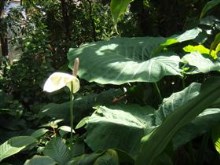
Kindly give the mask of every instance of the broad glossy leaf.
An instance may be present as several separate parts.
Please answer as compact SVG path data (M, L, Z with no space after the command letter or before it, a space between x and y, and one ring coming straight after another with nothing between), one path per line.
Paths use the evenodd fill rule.
M176 149L180 146L188 142L194 138L204 133L208 130L209 130L220 121L220 109L218 108L210 108L212 109L207 109L199 115L191 122L189 123L177 132L173 139L174 150L175 149ZM165 120L167 116L177 109L177 108L186 104L192 99L199 95L201 86L201 84L197 83L193 83L183 90L179 92L177 92L173 94L169 97L164 99L162 104L159 108L155 113L155 116L156 124L159 125Z
M164 46L169 46L173 44L180 43L186 41L192 40L196 38L202 30L199 28L193 28L195 29L188 30L183 33L184 34L176 35L172 36L168 38L165 42L160 45Z
M192 66L196 67L196 70L186 72L189 74L198 73L207 73L211 71L220 71L220 60L219 58L215 60L213 60L200 54L199 52L193 52L189 54L184 55L182 59L183 63L186 63Z
M35 155L34 157L26 161L24 165L56 165L56 162L51 158L47 156L41 156Z
M171 140L177 131L178 131L184 126L191 121L204 110L208 108L214 102L216 98L220 97L220 79L213 79L208 81L202 86L202 90L199 95L191 100L186 104L185 104L178 108L165 119L161 125L150 134L149 134L142 139L143 145L141 149L140 153L137 157L136 162L137 165L144 165L146 164L151 165L156 157L160 155L167 145Z
M49 76L49 77L46 81L44 85L43 90L47 92L53 92L58 90L66 86L71 90L71 84L72 86L72 92L75 93L79 90L80 86L80 84L78 78L72 75L65 73L60 72L56 72Z
M209 108L205 110L193 120L185 126L178 131L175 135L173 139L174 150L175 149L176 149L180 146L190 141L196 137L201 135L209 131L214 127L219 124L220 118L220 108Z
M142 136L143 136L154 128L153 109L150 107L141 107L137 105L122 105L118 106L112 106L108 108L103 106L99 107L92 115L89 119L86 127L87 131L87 136L85 140L88 145L95 151L108 149L111 148L115 148L123 150L132 155L137 152L140 146L140 140Z
M97 105L107 105L112 104L113 99L121 96L123 93L121 90L117 89L109 89L111 90L104 91L98 94L93 94L76 99L73 102L73 109L77 111L73 111L75 119L74 117L75 122L79 122L80 120L86 116L90 115L93 111L92 107L96 106ZM66 121L70 120L69 119L69 102L64 102L66 103L59 104L51 103L45 106L41 109L40 116L49 116L53 118L59 119L63 119Z
M43 152L45 156L48 156L55 160L58 164L63 165L61 164L66 164L70 159L71 156L70 151L65 144L61 138L57 137L55 138L53 138L46 146Z
M197 83L193 83L183 90L179 92L174 93L169 97L164 99L158 110L155 113L156 124L159 125L165 120L167 116L177 109L179 107L185 104L186 104L192 99L198 95L200 91L201 84Z
M0 146L0 161L1 161L6 158L11 156L19 152L28 146L35 143L37 141L34 137L30 136L16 136L18 137L14 137L8 140L2 144Z
M200 17L201 18L205 16L207 12L214 8L215 7L220 4L220 0L212 0L210 1L206 4L202 10Z
M181 75L179 67L179 63L180 61L179 57L174 54L167 56L163 54L156 56L156 52L165 39L160 37L142 37L144 38L138 37L140 38L120 38L114 39L107 41L101 41L83 45L79 48L71 49L68 54L68 58L71 65L75 58L79 57L81 63L80 68L78 74L81 78L88 80L87 81L100 83L101 84L117 84L117 85L130 82L154 82L158 81L165 76L172 75Z
M113 16L114 23L117 23L120 17L121 16L125 13L128 6L130 2L134 1L132 0L111 0L110 6L111 10L112 18Z

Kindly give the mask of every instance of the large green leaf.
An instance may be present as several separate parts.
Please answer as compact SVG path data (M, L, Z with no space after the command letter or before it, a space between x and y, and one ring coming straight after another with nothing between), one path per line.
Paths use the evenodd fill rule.
M68 54L68 58L71 65L75 58L79 56L80 62L80 68L78 73L80 77L87 80L87 81L100 83L101 84L121 84L129 82L155 82L159 80L163 77L169 75L180 75L179 63L180 61L179 57L174 54L167 56L164 54L155 54L160 46L160 44L164 42L166 38L156 37L142 37L137 38L118 38L107 41L101 41L83 45L79 48L71 49Z
M117 23L120 17L121 16L125 13L128 6L130 2L134 1L132 0L111 0L110 9L111 7L111 13L115 24L116 23Z
M203 31L199 28L193 28L195 29L191 29L186 31L182 34L178 35L174 35L168 38L165 42L160 45L164 46L169 46L177 43L181 43L187 41L195 39L199 34L199 33Z
M220 109L218 108L211 108L207 109L202 113L198 116L191 122L185 126L179 131L175 135L173 139L174 150L180 146L188 142L194 138L209 130L220 121ZM159 125L165 120L167 116L177 109L179 107L185 104L186 104L192 99L199 95L200 91L201 84L197 83L193 83L183 90L179 92L174 93L169 97L164 99L163 102L159 108L155 113L155 116L156 124Z
M145 164L151 165L154 161L162 152L166 147L169 142L170 142L177 131L178 131L184 126L192 120L200 113L204 110L206 109L214 103L216 98L220 97L220 79L214 79L207 81L206 85L203 86L201 91L199 95L188 102L188 103L181 106L174 111L165 119L161 125L150 134L149 134L142 139L143 145L141 149L140 153L137 157L136 162L137 165L147 165Z
M14 137L8 140L4 143L0 145L0 161L1 161L6 158L11 156L19 152L28 146L35 143L37 141L34 137L30 136L16 136L18 137Z
M60 165L65 165L70 159L71 155L70 151L65 144L61 138L55 137L57 138L53 138L46 146L43 152L45 156L48 156L55 160Z
M164 99L162 104L161 104L159 108L155 113L156 124L159 125L165 120L168 115L174 111L179 107L185 104L192 99L198 95L200 90L201 84L197 83L193 83L183 90L179 92L174 93L169 97Z
M198 116L191 122L185 126L179 131L175 135L173 139L174 150L180 146L188 142L197 136L198 136L210 129L220 121L220 109L218 108L210 108L212 109L207 109L202 113ZM156 117L155 115L156 124L159 125L165 120L167 116L177 109L179 107L183 105L189 103L187 102L199 95L200 91L201 84L197 83L192 83L192 84L183 90L179 92L173 94L169 97L164 99L163 102L159 108L155 113Z
M140 146L140 141L141 137L154 128L153 109L150 107L141 107L137 105L122 105L118 106L112 106L108 108L101 105L89 119L87 125L87 136L85 140L88 145L95 151L99 150L103 150L111 148L117 148L123 150L132 155L137 152Z
M189 64L190 65L196 67L196 69L194 70L187 71L186 73L190 74L199 73L207 73L211 71L220 71L220 59L218 58L215 60L213 60L200 54L199 52L193 52L189 54L187 54L181 59L183 63Z
M201 135L209 131L214 127L219 124L220 120L220 108L208 108L194 119L194 120L182 128L176 133L173 139L173 145L174 149L176 149L180 146L187 143L188 142L196 137Z
M93 107L99 105L107 105L112 104L113 99L119 97L123 94L122 90L116 89L109 89L111 90L104 91L98 94L94 94L80 98L76 99L73 104L74 114L74 119L77 123L78 122L84 117L87 116L93 111L92 108ZM49 116L53 118L59 119L63 119L66 121L70 120L69 119L69 102L64 102L66 103L59 104L51 103L43 107L40 113L41 116Z
M41 156L35 155L34 157L29 160L26 161L24 165L56 165L56 162L51 158L47 156Z

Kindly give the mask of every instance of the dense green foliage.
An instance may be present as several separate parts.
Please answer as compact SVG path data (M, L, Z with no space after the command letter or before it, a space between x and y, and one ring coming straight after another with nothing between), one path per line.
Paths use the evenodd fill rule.
M29 1L23 0L19 7L10 9L7 15L3 16L4 9L10 2L5 0L0 2L0 23L1 27L0 32L2 51L0 69L0 163L6 164L45 165L66 164L101 165L106 164L117 165L121 164L150 165L172 165L199 164L218 165L220 161L220 136L219 132L220 122L220 35L219 0L179 0L175 1L167 0L162 1L150 0L128 0L124 1L114 0L83 0L69 1L61 0L49 1L39 0ZM7 34L8 48L3 40Z

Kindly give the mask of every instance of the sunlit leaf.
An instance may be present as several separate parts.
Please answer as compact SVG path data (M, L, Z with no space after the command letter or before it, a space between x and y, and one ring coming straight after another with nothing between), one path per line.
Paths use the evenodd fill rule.
M213 128L212 133L212 138L215 145L216 150L220 155L220 125L217 125L217 126Z
M193 52L189 54L187 54L181 59L183 63L186 63L192 66L196 67L196 70L190 71L186 73L192 74L195 73L207 73L211 71L220 71L220 60L219 58L215 60L213 60L209 58L204 56L198 52Z
M218 58L217 57L217 55L216 51L212 50L214 51L212 51L204 46L203 45L199 45L193 46L194 45L189 45L185 47L182 49L186 52L191 52L189 53L194 52L198 52L205 55L209 56L209 55L214 59Z
M46 81L44 85L43 90L47 92L53 92L58 90L66 86L71 90L71 83L73 88L73 91L71 92L75 93L79 90L80 86L80 84L78 78L72 75L65 73L60 72L56 72L49 76L49 77Z
M59 128L59 129L65 132L71 132L71 128L70 126L62 126L60 127ZM73 129L72 131L75 132Z
M188 30L183 33L179 35L174 35L168 38L165 42L160 45L164 46L167 46L172 45L177 43L181 43L182 42L191 40L195 39L202 30L199 28L193 28L195 29Z
M33 144L37 141L34 137L30 136L16 136L18 137L14 137L8 140L2 144L0 146L0 161L1 161L6 158L11 156L19 152L25 148L29 145Z
M160 45L166 40L161 37L140 37L136 38L118 38L107 41L101 41L83 45L79 48L71 49L67 55L72 68L72 64L75 58L79 57L81 62L80 66L78 73L79 77L91 82L96 82L102 84L117 84L117 85L130 82L154 82L158 81L165 76L172 75L177 75L181 76L181 71L179 67L180 58L174 53L167 55L166 53L156 54L155 53Z
M130 2L134 1L132 0L111 0L110 9L111 7L111 12L114 22L117 23L120 17L121 16L125 13L128 6Z

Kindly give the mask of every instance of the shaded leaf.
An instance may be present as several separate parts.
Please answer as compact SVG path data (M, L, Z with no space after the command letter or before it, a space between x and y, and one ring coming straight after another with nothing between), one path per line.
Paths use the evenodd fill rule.
M47 156L41 156L35 155L34 157L29 160L26 161L24 165L56 165L56 162L51 158Z
M167 116L178 108L178 107L183 106L183 105L188 103L188 101L189 101L198 95L200 90L201 84L197 83L193 83L183 90L179 92L174 93L169 97L164 99L162 104L161 104L159 108L155 113L156 124L159 125L165 120Z
M42 129L39 129L33 132L31 135L32 136L36 138L39 138L48 132L49 130L45 128L40 128Z
M108 149L104 154L97 158L97 160L95 160L94 165L105 165L103 164L112 165L119 165L119 161L117 152L116 151L112 149Z
M93 164L97 158L103 154L105 152L94 152L90 154L84 154L80 156L76 157L69 161L67 165L93 165Z
M178 108L166 118L162 124L150 134L149 134L142 139L143 146L142 147L140 153L137 157L136 162L136 164L140 165L144 165L146 164L151 165L157 157L161 154L173 137L177 131L178 131L184 126L191 121L200 113L204 110L208 108L214 102L216 98L220 97L220 79L212 79L208 81L202 86L202 90L199 95L191 100L186 104L185 104Z
M204 17L208 11L209 11L215 7L220 4L220 0L212 0L208 2L207 3L202 10L201 15L200 13L200 18Z
M53 138L46 146L43 152L45 156L48 156L55 160L58 164L63 165L67 163L70 159L71 156L70 151L65 144L61 138L55 137L57 138Z
M104 91L98 94L92 94L88 96L85 96L81 98L79 98L73 101L73 107L74 111L73 111L76 123L77 122L78 122L83 118L86 116L87 116L93 111L92 108L93 107L99 105L107 105L112 104L112 100L116 97L117 97L123 94L123 93L121 90L117 89L109 89L111 90ZM39 115L44 116L49 116L53 118L59 119L63 119L66 121L70 120L69 119L69 102L64 102L66 103L59 104L51 103L43 107Z
M153 109L150 107L141 107L137 105L121 105L119 106L112 106L108 107L100 106L92 115L89 119L86 129L87 129L87 135L85 141L94 151L103 150L111 148L115 148L126 151L129 154L133 155L138 151L141 137L143 136L154 128Z
M175 149L176 149L180 146L190 141L196 137L201 135L205 133L210 130L218 124L219 124L220 118L220 108L209 108L205 110L192 121L188 124L179 130L175 135L173 139L174 150Z

